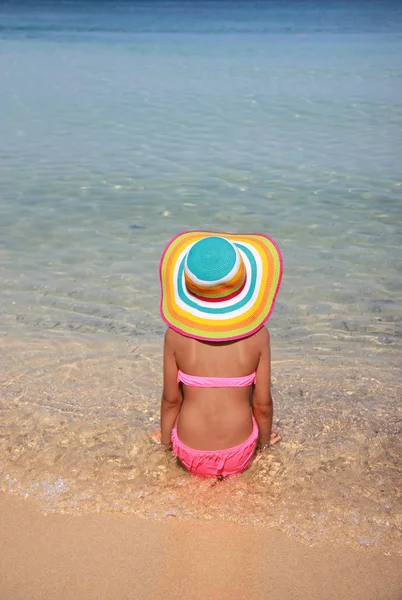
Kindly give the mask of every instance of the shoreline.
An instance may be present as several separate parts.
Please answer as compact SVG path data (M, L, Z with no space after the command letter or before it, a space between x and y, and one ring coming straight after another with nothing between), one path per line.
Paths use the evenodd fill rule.
M127 598L165 600L184 598L191 600L209 599L214 600L299 600L400 600L402 592L402 557L384 556L371 547L356 551L340 545L322 544L310 547L273 529L217 522L177 521L173 518L163 521L144 520L131 515L103 513L80 516L41 513L33 501L20 500L1 492L0 497L0 596L6 600L122 600Z
M2 422L0 490L40 504L42 510L53 513L86 514L107 513L112 510L132 518L197 518L253 527L255 523L311 543L346 544L353 551L363 545L384 553L401 554L398 497L400 447L398 413L400 401L398 371L392 363L385 368L341 359L276 358L272 382L275 401L275 422L282 428L283 440L243 477L227 481L224 486L211 486L206 482L192 480L164 453L156 452L146 433L158 420L161 369L159 348L145 339L137 345L120 338L84 335L67 337L55 333L51 336L7 336L0 345L2 360L0 407Z

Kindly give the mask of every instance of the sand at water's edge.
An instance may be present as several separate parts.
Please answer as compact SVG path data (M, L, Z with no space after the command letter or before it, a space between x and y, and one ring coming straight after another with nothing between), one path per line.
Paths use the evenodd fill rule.
M356 551L341 547L322 546L308 547L278 532L264 528L212 522L151 521L142 520L130 515L104 514L77 516L53 514L46 516L39 512L33 503L2 494L0 498L0 596L1 600L218 600L402 600L402 557L386 557L371 549Z

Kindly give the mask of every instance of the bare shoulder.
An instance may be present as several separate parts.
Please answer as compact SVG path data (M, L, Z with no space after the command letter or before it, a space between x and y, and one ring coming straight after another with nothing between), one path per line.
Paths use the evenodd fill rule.
M269 331L267 327L263 326L257 333L256 335L259 335L262 342L269 342L270 340L270 335Z
M261 356L269 353L270 345L270 336L269 332L266 327L262 326L258 331L251 335L238 341L237 343L242 345L245 352L252 356Z
M264 326L263 326L252 336L251 337L251 341L260 348L263 348L270 344L270 334L268 329Z
M254 334L247 339L247 345L249 350L252 354L256 354L261 357L270 354L270 336L269 332L267 328L263 326Z
M171 348L176 348L180 347L180 346L186 338L182 335L169 327L166 331L165 334L165 345Z

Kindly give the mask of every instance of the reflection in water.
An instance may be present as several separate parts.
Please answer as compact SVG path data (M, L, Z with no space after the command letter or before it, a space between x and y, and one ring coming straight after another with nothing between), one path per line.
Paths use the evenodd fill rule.
M381 365L317 352L312 357L275 353L273 365L273 389L276 406L275 421L280 423L284 440L244 473L221 482L196 478L181 470L173 456L152 443L146 433L157 424L161 378L161 339L150 341L131 338L128 343L118 338L51 334L22 337L4 335L1 339L1 398L0 481L1 489L40 500L43 510L59 512L114 511L133 513L147 518L180 518L217 519L277 527L310 543L323 540L361 545L374 545L386 552L397 552L401 521L398 511L398 431L397 412L401 392L391 357Z

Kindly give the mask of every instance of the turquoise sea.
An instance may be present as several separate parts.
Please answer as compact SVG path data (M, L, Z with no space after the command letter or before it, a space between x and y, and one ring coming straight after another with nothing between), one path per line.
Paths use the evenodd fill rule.
M44 510L75 512L110 510L136 513L146 518L212 518L276 526L313 544L321 539L380 548L384 552L400 552L400 429L402 341L402 4L398 2L231 2L157 1L65 2L2 2L0 16L0 489L39 500ZM169 238L186 229L262 232L274 238L284 254L284 278L275 311L269 322L273 347L273 382L276 416L285 437L279 446L242 476L215 486L193 479L150 443L145 431L157 424L161 376L161 351L164 327L159 316L158 260Z

